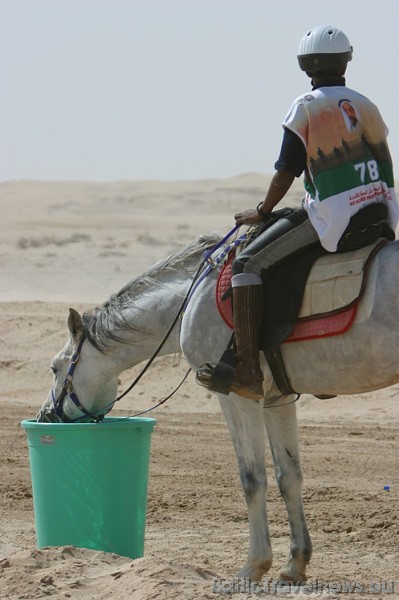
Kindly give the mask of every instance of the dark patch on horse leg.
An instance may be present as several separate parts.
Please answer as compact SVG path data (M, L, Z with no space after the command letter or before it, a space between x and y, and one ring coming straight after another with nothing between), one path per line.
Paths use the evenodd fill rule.
M291 459L292 457L292 455L288 449L289 448L285 448L287 454Z
M301 549L296 545L291 545L291 554L292 558L297 559L302 561L306 564L308 564L311 558L312 552L312 544L309 536L304 541L304 545Z
M266 483L264 479L261 481L256 477L255 473L255 469L244 468L240 471L240 475L241 481L247 502L250 502L257 493L261 487L264 487Z

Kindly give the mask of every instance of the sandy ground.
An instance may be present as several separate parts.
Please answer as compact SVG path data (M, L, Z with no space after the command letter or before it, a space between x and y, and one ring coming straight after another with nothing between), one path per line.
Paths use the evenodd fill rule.
M262 199L267 177L251 173L227 180L171 183L159 182L74 183L16 182L0 184L0 292L0 492L1 496L0 561L0 597L9 600L51 597L85 599L217 598L220 590L228 591L239 568L245 563L248 544L247 516L231 442L215 398L196 385L192 376L169 403L156 411L157 424L152 441L145 557L135 560L120 556L72 547L37 549L26 437L18 425L22 419L33 418L50 387L49 361L66 340L65 321L69 305L82 310L100 304L112 293L161 258L190 242L196 235L216 229L224 232L232 227L234 211L255 205ZM333 587L326 598L373 598L399 597L399 566L398 441L399 422L398 385L379 392L324 401L303 395L297 404L304 475L305 508L315 550L308 572L310 584L344 581L366 586L362 593L339 593ZM130 414L157 401L173 388L187 368L182 358L173 356L157 360L134 394L123 400L113 414ZM289 535L285 509L274 482L271 454L267 449L269 481L268 502L274 557L270 578L275 578L288 553ZM289 203L296 203L302 197L299 183L290 195ZM137 371L137 367L121 376L121 390ZM310 597L303 593L277 593L277 597ZM251 597L236 590L238 598Z

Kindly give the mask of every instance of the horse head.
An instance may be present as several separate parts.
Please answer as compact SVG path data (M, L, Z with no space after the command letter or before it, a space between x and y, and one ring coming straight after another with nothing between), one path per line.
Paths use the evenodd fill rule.
M86 338L82 318L78 312L70 308L67 323L69 338L66 344L53 358L50 366L53 376L53 384L46 400L37 415L37 420L43 422L74 422L101 419L112 407L116 398L117 390L117 377L98 367L103 361L99 360L100 352L94 348ZM96 354L96 360L92 360L94 354Z

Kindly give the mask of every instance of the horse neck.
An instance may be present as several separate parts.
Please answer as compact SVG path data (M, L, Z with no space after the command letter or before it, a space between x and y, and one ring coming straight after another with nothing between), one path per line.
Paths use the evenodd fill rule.
M151 357L161 343L176 317L183 303L187 291L190 285L192 275L186 272L179 272L162 276L157 280L147 285L145 289L121 310L121 318L130 325L119 334L121 341L111 341L103 358L105 358L113 371L118 373L139 363ZM180 352L180 318L176 324L157 355L161 356Z

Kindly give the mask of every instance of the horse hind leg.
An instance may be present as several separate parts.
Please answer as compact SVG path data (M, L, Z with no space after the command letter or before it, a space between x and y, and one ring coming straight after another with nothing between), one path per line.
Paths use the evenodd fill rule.
M264 408L264 418L275 467L276 477L280 492L286 505L291 531L291 541L290 554L286 566L281 569L279 576L281 580L299 582L306 580L306 568L311 558L312 546L305 518L302 495L302 472L300 462L296 414L296 404L286 404L292 401L292 397L282 397L279 401L280 406L272 404Z
M221 407L231 435L237 458L240 477L248 510L249 530L250 537L248 558L247 562L239 572L237 577L250 579L254 581L260 581L265 573L269 570L272 564L272 553L266 508L266 489L267 485L265 463L265 432L261 414L262 406L258 403L231 394L227 397L220 394L219 398Z

